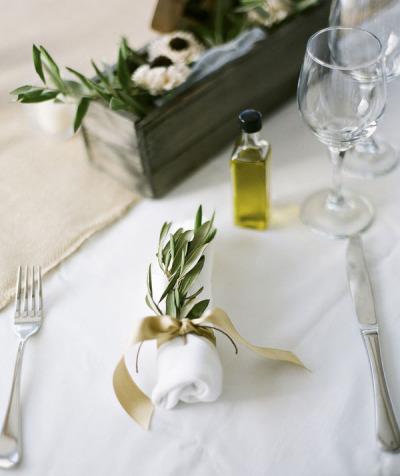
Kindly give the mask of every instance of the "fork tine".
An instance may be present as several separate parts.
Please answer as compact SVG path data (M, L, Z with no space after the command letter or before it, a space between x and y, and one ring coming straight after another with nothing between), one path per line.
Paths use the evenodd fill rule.
M38 288L37 292L38 298L38 313L41 318L42 311L43 309L43 305L42 286L42 271L41 266L38 266L37 271L38 271L37 275L38 283Z
M23 297L23 317L27 317L28 315L28 270L28 266L25 266L24 286Z
M17 276L16 292L15 303L15 314L17 317L20 313L21 309L21 281L22 267L20 266L18 267Z
M30 314L33 318L35 315L36 310L35 295L35 266L32 266L31 271L31 287L30 291L31 303L31 309Z

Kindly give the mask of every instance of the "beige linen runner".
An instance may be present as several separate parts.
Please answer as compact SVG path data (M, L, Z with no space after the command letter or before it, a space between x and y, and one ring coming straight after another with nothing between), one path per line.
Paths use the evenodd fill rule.
M91 166L86 159L82 138L78 136L66 142L56 142L43 135L34 133L23 125L23 114L20 105L12 104L2 109L0 114L3 136L9 139L0 141L0 308L3 308L13 297L17 266L21 264L41 264L45 272L59 264L63 259L75 251L90 236L121 216L139 197Z
M23 84L40 84L32 63L31 51L32 43L43 44L60 64L71 66L88 75L93 74L89 59L103 60L111 64L116 59L117 47L121 35L126 35L133 46L140 47L155 35L149 28L155 0L144 2L132 2L128 0L119 0L113 4L113 8L106 7L94 9L91 3L71 0L61 16L59 2L24 2L22 14L19 2L10 2L0 16L0 31L7 40L0 43L0 55L2 67L0 78L0 308L4 307L12 297L17 265L27 263L41 263L46 271L57 265L64 258L75 251L87 238L119 217L138 199L138 195L123 188L107 176L88 165L80 136L66 142L53 141L44 135L36 134L25 124L23 106L10 103L9 91ZM73 11L79 12L79 22Z
M60 10L59 2L23 1L23 12L20 2L8 2L0 17L0 30L4 41L0 42L0 55L2 70L0 77L0 308L4 307L12 297L17 265L27 263L41 263L46 271L55 266L64 258L73 252L91 235L116 219L135 203L138 197L87 164L83 145L79 136L67 142L53 141L44 135L35 134L26 126L22 105L10 104L9 91L23 84L40 84L32 63L32 43L43 44L61 66L68 65L88 75L94 74L90 64L90 58L111 63L115 61L121 35L126 35L133 46L140 47L156 34L149 29L155 1L135 2L128 0L118 0L109 7L93 8L93 2L80 2L72 0Z

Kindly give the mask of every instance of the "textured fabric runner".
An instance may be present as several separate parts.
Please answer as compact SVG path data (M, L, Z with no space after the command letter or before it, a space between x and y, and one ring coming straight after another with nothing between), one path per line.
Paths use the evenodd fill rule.
M10 104L0 112L0 120L3 127L3 139L0 144L0 308L4 307L13 296L18 265L40 264L45 272L56 266L66 257L75 251L89 237L121 216L139 197L91 166L86 159L83 142L79 135L67 142L56 142L42 135L36 134L27 127L21 126L23 115L20 105Z

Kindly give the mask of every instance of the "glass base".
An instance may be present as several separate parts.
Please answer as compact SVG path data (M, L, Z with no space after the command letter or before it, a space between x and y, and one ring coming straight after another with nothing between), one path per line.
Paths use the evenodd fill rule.
M385 175L389 173L395 169L399 163L399 155L397 150L385 140L379 139L374 136L374 138L358 144L352 149L347 152L343 167L343 171L348 175L359 178L373 178Z
M330 190L324 190L316 193L307 198L303 204L300 211L300 218L303 223L314 231L327 235L333 238L347 238L365 230L370 226L373 220L374 214L373 208L367 199L349 192L343 192L343 201L339 204L330 202Z

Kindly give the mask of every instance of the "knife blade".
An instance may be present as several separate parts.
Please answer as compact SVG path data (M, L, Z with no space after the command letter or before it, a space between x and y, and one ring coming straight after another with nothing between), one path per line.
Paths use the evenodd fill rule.
M360 325L364 327L373 326L377 326L377 322L375 308L373 293L362 245L361 237L357 235L349 239L347 251L347 269L348 279L357 317Z
M349 239L347 250L347 272L350 289L361 333L368 354L373 384L375 407L375 417L377 438L383 450L393 452L400 450L400 431L396 419L387 386L381 356L378 328L373 293L363 249L361 236L357 235Z

